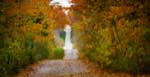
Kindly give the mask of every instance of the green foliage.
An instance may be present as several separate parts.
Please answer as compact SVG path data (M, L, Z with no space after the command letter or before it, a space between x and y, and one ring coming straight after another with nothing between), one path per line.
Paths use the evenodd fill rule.
M41 34L43 36L48 36L49 33L48 28L48 24L49 23L45 22L42 27Z
M1 25L0 26L3 26L6 22L6 18L3 13L1 14L0 15L0 23Z
M149 41L150 43L150 29L149 31L145 31L145 33L143 35L145 41Z
M40 60L44 59L48 59L49 55L48 45L47 43L43 41L39 41L39 42L34 41L33 36L34 35L29 34L27 35L26 35L24 39L23 40L22 42L20 38L19 40L19 36L13 43L13 40L10 44L9 42L9 47L4 46L6 47L1 48L0 55L0 76L2 77L6 77L13 74L17 74L21 68L25 68L28 65L32 63L34 63Z
M44 36L48 36L49 33L48 30L42 29L41 31L41 35Z
M48 27L48 23L46 21L43 25L43 29L47 29Z
M28 50L32 49L35 45L33 35L34 34L28 33L25 35L24 45L25 49L29 49Z
M38 16L34 17L33 22L33 23L37 23L41 24L41 23L44 18L43 14L40 12Z
M4 34L1 32L1 29L0 29L0 50L2 48L5 46L4 39L6 39L4 38ZM1 28L1 27L0 27Z
M0 16L3 16L4 15L3 12L0 11Z
M12 51L8 50L4 52L1 51L1 54L0 59L2 63L0 65L0 76L2 77L3 75L3 77L7 76L8 73L10 73L10 74L15 72L15 71L18 69L14 70L16 67L16 63L13 61L17 60L15 56L17 56L11 52L14 52ZM15 66L15 67L14 68L14 66Z
M8 3L4 3L4 1L2 1L4 0L0 1L0 6L4 8L2 9L7 9L11 7L12 6Z
M64 55L64 49L62 48L55 48L53 54L54 54L54 58L57 59L62 59Z
M21 19L20 17L22 23L20 23L24 25L27 24L29 22L33 21L34 19L35 18L29 15L21 15ZM18 13L14 14L14 15L18 15L16 14Z
M36 61L44 59L48 59L49 55L48 46L46 42L39 41L41 42L36 42L35 47L33 53L33 57L34 61Z

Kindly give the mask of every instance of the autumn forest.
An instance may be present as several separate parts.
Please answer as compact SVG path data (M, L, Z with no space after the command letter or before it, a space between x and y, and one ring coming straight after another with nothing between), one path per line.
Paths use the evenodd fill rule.
M150 77L150 22L150 0L66 0L73 4L69 7L63 7L58 4L50 5L51 0L0 0L0 77ZM66 51L63 47L65 43L67 34L65 33L64 29L67 24L69 24L71 28L71 42L73 43L73 47L78 51L78 59L70 59L64 60L64 56ZM49 68L47 74L45 71L43 73L44 68ZM61 76L55 76L56 74ZM39 72L40 69L42 72Z

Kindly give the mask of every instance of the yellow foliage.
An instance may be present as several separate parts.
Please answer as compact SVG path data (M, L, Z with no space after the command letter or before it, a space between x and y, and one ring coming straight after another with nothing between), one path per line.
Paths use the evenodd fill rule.
M91 44L87 44L84 46L88 49L94 48L93 47L93 45Z

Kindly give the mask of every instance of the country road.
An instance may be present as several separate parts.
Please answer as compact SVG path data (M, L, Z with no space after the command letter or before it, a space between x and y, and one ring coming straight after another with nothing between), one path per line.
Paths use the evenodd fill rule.
M30 66L25 70L20 73L17 77L100 77L98 76L94 76L91 74L89 68L88 70L88 65L85 64L78 60L45 60L43 61L38 63L38 64Z
M150 75L144 75L140 74L142 75L128 73L118 72L118 73L106 71L102 69L101 69L93 64L87 61L79 60L45 60L41 61L35 64L30 65L24 70L23 70L16 76L14 77L150 77Z

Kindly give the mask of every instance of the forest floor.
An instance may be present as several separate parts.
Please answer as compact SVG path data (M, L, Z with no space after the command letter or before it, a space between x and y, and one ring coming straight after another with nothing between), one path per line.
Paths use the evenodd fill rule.
M139 75L124 73L113 73L98 69L98 67L87 61L75 60L45 60L41 61L36 64L31 65L26 69L21 71L16 77L150 77L150 75Z

